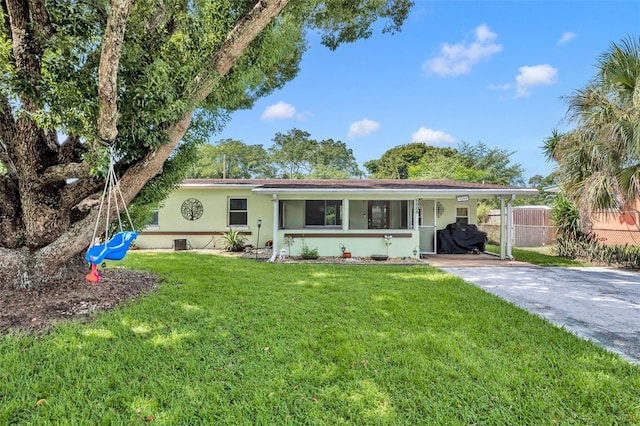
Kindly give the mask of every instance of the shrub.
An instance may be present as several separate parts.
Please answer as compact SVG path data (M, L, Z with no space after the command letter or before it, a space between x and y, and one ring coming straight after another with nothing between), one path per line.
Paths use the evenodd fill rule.
M317 248L312 249L308 247L308 246L304 240L302 240L301 252L301 256L304 257L318 257L319 253Z
M224 234L223 239L224 245L226 250L234 252L242 251L246 242L247 242L247 238L242 235L238 230L230 229Z
M580 240L584 238L585 234L581 229L579 212L575 205L569 200L560 194L557 198L552 210L552 219L557 229L558 235L564 236L573 240Z

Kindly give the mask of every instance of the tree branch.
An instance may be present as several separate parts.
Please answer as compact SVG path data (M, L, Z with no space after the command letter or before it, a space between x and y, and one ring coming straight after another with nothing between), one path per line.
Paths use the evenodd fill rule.
M33 33L28 6L26 2L18 0L6 0L7 10L11 29L12 49L16 67L26 78L29 84L31 94L21 99L24 108L28 111L35 111L37 107L35 100L38 98L37 93L40 80L40 62L42 51L40 44L35 39Z
M84 162L72 162L70 163L57 164L46 169L41 177L40 182L42 184L63 180L77 178L85 178L90 176L90 167L88 163Z
M178 27L175 20L175 15L168 15L166 5L160 6L150 15L145 24L145 31L148 33L156 31L162 27L166 38L170 38L174 34ZM182 2L180 9L183 10L187 10L188 6L188 2Z
M196 81L196 88L194 94L191 98L192 105L196 107L209 96L225 74L227 74L246 48L264 29L268 25L278 16L290 0L258 0L252 10L241 19L235 26L228 35L224 43L212 58L212 64L216 74L204 79L199 85Z
M95 179L80 179L66 186L62 196L62 204L69 209L76 208L82 201L95 194L103 188L103 183Z
M59 163L76 162L82 162L82 154L86 151L86 147L81 142L80 137L73 135L69 135L66 139L60 146L58 161Z
M54 35L55 31L51 24L48 12L42 0L29 0L29 6L33 20L35 21L36 35L39 40L45 40Z
M103 42L98 74L98 95L100 103L100 108L97 122L99 137L103 143L110 144L114 141L118 133L117 126L118 111L117 106L118 94L117 79L122 45L124 41L124 34L131 4L135 0L112 0L107 22L107 26Z

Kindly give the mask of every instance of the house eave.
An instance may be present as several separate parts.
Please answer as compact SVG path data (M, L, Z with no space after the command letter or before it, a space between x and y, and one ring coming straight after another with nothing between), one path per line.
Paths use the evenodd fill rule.
M258 193L271 195L286 194L290 195L321 194L367 195L378 196L388 195L414 197L444 197L467 196L475 198L500 197L512 197L538 195L538 190L534 188L527 188L462 182L447 180L416 181L384 180L288 180L266 179L247 180L237 179L224 180L217 179L195 179L183 181L178 187L186 189L243 189Z
M261 184L246 184L234 183L230 184L222 183L224 184L216 183L182 183L177 186L180 188L197 188L195 189L204 188L220 188L243 189L251 189L256 188L261 186Z
M282 194L301 195L313 193L318 194L326 193L333 194L362 194L380 195L384 194L405 195L414 197L427 196L455 197L464 194L477 198L485 198L488 196L523 196L538 195L537 189L522 188L516 189L512 188L508 189L472 189L468 188L450 189L440 189L406 188L402 189L396 188L378 188L374 189L360 188L269 188L255 187L251 192L270 194Z

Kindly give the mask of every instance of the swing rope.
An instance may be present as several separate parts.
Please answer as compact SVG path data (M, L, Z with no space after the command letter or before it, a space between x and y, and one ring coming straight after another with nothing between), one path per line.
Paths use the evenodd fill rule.
M123 207L123 209L126 214L131 230L135 232L135 229L127 208L123 193L122 193L119 181L115 179L115 186L121 202ZM118 218L121 232L122 232L122 225L121 221L120 214L118 214ZM117 203L117 197L114 197L114 198ZM115 177L115 171L114 173L114 179Z
M116 177L114 162L114 151L113 147L110 147L110 157L108 173L105 179L105 186L101 198L98 212L93 234L92 239L92 245L95 245L95 242L104 205L105 197L107 201L107 208L105 214L105 242L109 240L109 215L110 215L112 196L116 211L120 232L123 232L123 229L118 198L119 195L122 206L127 216L131 229L136 232L129 214L119 182Z
M101 197L92 239L92 244L85 256L85 260L91 264L91 272L86 275L87 281L98 283L102 281L96 265L106 259L113 260L121 260L126 254L132 242L138 235L134 227L119 183L115 171L115 157L113 147L110 147L109 169L105 181L105 186ZM112 205L112 196L116 212L120 232L115 234L109 239L110 218L109 218ZM96 238L106 198L107 204L105 215L105 236L103 244L96 244ZM131 227L132 231L124 232L121 215L121 207L125 211Z

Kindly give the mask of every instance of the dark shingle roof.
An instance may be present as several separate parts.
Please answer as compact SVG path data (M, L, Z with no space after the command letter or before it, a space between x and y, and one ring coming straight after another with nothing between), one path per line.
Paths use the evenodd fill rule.
M386 189L403 190L471 190L475 189L482 190L514 190L521 190L525 188L492 184L487 184L449 180L393 180L359 179L337 180L324 179L320 180L302 179L187 179L182 182L183 185L210 185L214 186L223 185L244 185L258 187L266 189L282 189L286 188L295 189L377 189L382 190Z

